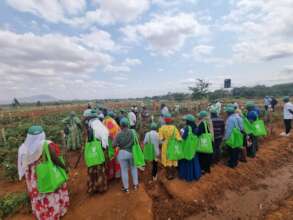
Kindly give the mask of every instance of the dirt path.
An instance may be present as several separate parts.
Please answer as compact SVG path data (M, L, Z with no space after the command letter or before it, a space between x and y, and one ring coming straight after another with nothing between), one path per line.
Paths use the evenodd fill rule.
M248 163L242 163L235 169L227 168L224 163L214 166L211 174L203 176L198 182L188 183L178 179L171 181L166 180L161 172L160 183L154 185L146 183L149 196L153 198L153 206L154 214L156 219L181 219L189 217L192 219L256 219L260 217L264 214L267 207L269 208L274 202L278 202L286 197L292 188L292 177L293 169L292 164L293 158L292 139L279 138L275 136L262 141L261 147L256 158L249 159ZM251 206L244 205L248 202ZM229 207L233 207L228 213ZM215 216L215 218L210 217Z
M86 182L87 174L86 169L81 163L78 169L71 172L71 177L69 185L71 203L69 211L64 219L145 219L201 219L205 220L210 219L260 219L265 218L269 220L274 220L279 218L269 218L275 214L270 212L276 209L276 213L281 212L283 208L287 210L282 212L287 213L293 208L287 205L279 203L292 195L293 185L293 149L292 147L293 139L280 138L275 135L262 141L261 146L256 158L249 159L248 163L242 163L235 169L228 168L222 163L213 167L211 174L204 176L197 182L187 183L178 179L171 181L167 181L164 177L164 170L161 169L159 175L159 181L155 182L150 182L150 173L149 167L142 176L142 183L138 192L132 192L128 195L123 194L120 190L120 181L111 183L110 189L107 193L90 197L86 193ZM14 216L10 219L19 219L26 220L33 219L31 214L27 213L23 213Z

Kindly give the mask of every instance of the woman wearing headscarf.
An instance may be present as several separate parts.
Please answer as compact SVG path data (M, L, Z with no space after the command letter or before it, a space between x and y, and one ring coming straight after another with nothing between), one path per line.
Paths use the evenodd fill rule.
M201 174L201 170L197 154L190 160L183 159L178 161L179 171L179 177L187 181L192 181L197 180L200 178ZM185 140L189 137L188 136L193 134L195 135L196 135L196 130L197 128L195 122L195 118L193 115L189 114L183 117L183 119L186 123L186 125L183 130L182 139ZM191 132L192 134L189 133Z
M120 122L121 129L122 129L118 134L114 140L113 145L119 149L118 158L120 165L121 169L122 185L123 183L122 191L126 193L130 192L129 191L129 169L130 169L132 177L133 185L135 192L138 188L138 171L134 164L132 152L132 147L134 144L134 134L133 130L129 129L129 122L127 118L122 118Z
M82 128L80 119L76 116L76 113L72 111L69 116L62 120L65 126L64 131L66 138L66 145L69 150L76 150L80 148L81 147L82 133Z
M103 123L107 128L109 132L109 147L116 147L112 145L113 142L116 137L121 130L120 127L115 120L115 114L113 111L109 111L108 114L103 121ZM106 170L108 180L109 180L120 177L120 168L119 164L114 157L114 155L109 155L109 160L106 164L107 169Z
M168 161L167 154L168 141L174 134L177 140L181 140L180 132L178 130L172 123L173 121L172 115L169 113L168 113L164 115L164 119L165 125L162 126L159 130L159 135L160 139L163 143L162 146L161 157L161 161L162 165L166 168L166 176L168 180L174 179L176 174L176 168L178 164L177 161L173 161L169 160Z
M100 120L96 111L97 110L92 110L91 113L90 118L88 125L88 142L90 142L96 139L97 140L101 142L104 155L106 159L107 162L108 158L107 151L108 146L108 142L109 132L108 130ZM89 194L100 193L106 192L108 188L108 184L106 174L105 163L102 164L89 167L88 168L88 178L87 185L88 187L87 191Z
M59 219L66 214L69 206L69 196L66 183L62 184L55 192L49 193L40 193L38 189L37 182L37 178L36 167L43 162L42 155L45 149L45 144L49 143L48 144L48 148L51 159L53 164L66 170L64 163L58 158L61 153L59 146L50 141L46 140L46 137L42 127L40 126L33 126L29 128L27 136L24 142L20 147L18 153L18 170L20 179L25 178L28 192L32 208L32 212L34 216L38 219Z
M206 111L201 111L198 115L199 119L198 123L198 127L196 133L198 137L205 133L211 133L213 137L213 129L212 124L208 117L208 112ZM213 153L204 153L200 152L196 154L198 154L200 166L202 170L202 174L209 173L210 173L210 168L212 161Z

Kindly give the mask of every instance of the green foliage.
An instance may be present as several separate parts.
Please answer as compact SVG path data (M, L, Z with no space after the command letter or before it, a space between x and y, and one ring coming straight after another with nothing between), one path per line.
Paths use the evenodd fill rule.
M197 82L195 87L189 87L189 89L192 93L192 98L195 99L201 99L207 97L208 92L209 90L209 86L212 85L208 82L202 79L197 79Z
M0 219L2 219L16 212L21 208L25 207L29 207L29 198L27 194L28 193L13 193L11 194L10 194L1 198L0 199Z

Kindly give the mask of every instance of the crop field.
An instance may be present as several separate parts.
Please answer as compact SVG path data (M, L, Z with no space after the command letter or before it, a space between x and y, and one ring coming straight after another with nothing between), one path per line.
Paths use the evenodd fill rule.
M178 179L168 181L165 177L163 168L159 167L159 176L156 182L151 181L151 170L148 164L145 171L139 173L141 184L139 190L126 195L120 191L120 180L111 181L107 193L89 196L86 192L87 169L82 160L75 169L74 166L80 152L65 152L67 161L71 167L69 184L70 198L70 208L64 219L191 219L200 219L204 220L215 219L264 219L269 220L292 219L293 213L293 137L287 138L278 136L283 129L281 106L278 106L276 112L269 115L265 120L269 132L268 136L260 140L260 148L255 158L249 158L247 163L242 163L235 169L230 169L225 166L226 157L225 153L219 164L213 166L210 174L204 176L197 182L188 183ZM70 112L75 111L80 117L87 104L77 104L75 105L67 105L32 107L24 107L15 109L3 108L0 112L0 128L1 132L0 143L0 219L20 219L24 220L33 219L24 181L18 181L17 170L17 151L20 144L24 141L27 130L32 124L42 125L46 133L47 138L63 146L62 121ZM198 103L190 102L180 103L181 109L175 116L175 123L178 127L182 126L182 115L189 112L194 114L200 110L207 107L207 102ZM123 108L128 109L133 103L139 106L140 102L110 102L104 103L106 107L113 109ZM158 117L157 108L150 103L146 104L157 121ZM141 138L148 127L149 122L141 124L139 131ZM177 102L166 102L173 109ZM239 104L244 103L240 99Z

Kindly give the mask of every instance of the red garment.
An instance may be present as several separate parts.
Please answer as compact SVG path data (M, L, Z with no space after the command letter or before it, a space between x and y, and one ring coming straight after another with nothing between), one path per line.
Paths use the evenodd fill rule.
M59 157L61 154L60 146L59 145L52 142L52 143L49 144L50 149L53 151L55 151L57 157Z
M40 159L29 165L28 169L25 174L27 187L31 203L33 213L38 220L58 220L65 215L68 209L69 205L69 196L66 182L58 189L52 193L39 193L37 186L37 177L35 171L37 165L42 161Z

